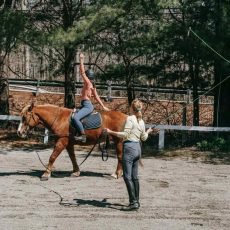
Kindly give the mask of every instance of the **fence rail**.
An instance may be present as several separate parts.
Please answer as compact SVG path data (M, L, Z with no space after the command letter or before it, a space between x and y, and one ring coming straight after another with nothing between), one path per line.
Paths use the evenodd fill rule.
M171 130L190 131L211 132L230 132L230 127L214 127L196 126L188 126L170 125L164 125L150 124L146 124L146 129L150 127L154 127L157 129L159 129L158 148L159 150L163 150L164 149L165 137L165 130ZM0 115L0 120L17 121L21 121L21 117L20 116L6 115ZM45 129L44 138L43 142L47 145L49 137L49 133L48 129Z
M193 91L190 89L181 88L181 89L170 88L166 87L162 88L156 87L149 85L143 85L133 84L132 86L138 97L143 97L149 100L165 101L166 100L176 101L180 103L191 103L193 100ZM29 80L21 79L9 79L10 90L14 90L21 91L37 92L42 93L57 93L57 90L55 88L55 92L52 92L48 90L41 89L41 87L58 87L62 90L58 94L64 93L64 89L65 83L62 81L49 81L45 80L41 81L28 79ZM107 94L101 97L106 98L109 100L113 98L120 98L126 96L127 87L125 83L117 84L107 80L107 83L96 83L98 89L103 91L102 94ZM200 104L213 104L213 96L211 93L200 99ZM82 82L76 82L75 87L77 91L82 88L83 84ZM197 94L202 95L205 91L201 90Z
M188 131L192 131L209 132L230 132L230 127L215 127L197 126L188 126L170 125L160 125L146 124L146 128L153 127L154 127L157 129L159 129L158 149L161 150L163 150L165 145L165 130L171 130Z

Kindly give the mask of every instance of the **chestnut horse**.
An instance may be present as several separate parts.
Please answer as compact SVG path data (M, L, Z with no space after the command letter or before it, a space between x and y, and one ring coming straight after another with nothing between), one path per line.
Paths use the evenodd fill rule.
M91 144L95 144L98 140L102 133L104 128L108 128L117 131L121 131L124 126L125 120L126 122L127 115L118 111L101 112L102 126L96 129L86 130L85 131L87 137L87 141L85 144L77 143L73 138L75 130L70 124L70 118L73 110L48 104L46 105L36 105L32 104L26 106L21 113L22 119L17 131L18 135L22 137L26 137L29 130L36 126L40 124L50 130L56 137L55 146L51 155L49 159L49 162L47 167L40 180L47 180L51 175L52 166L57 158L64 149L66 149L68 153L72 163L73 167L73 172L71 176L80 176L80 170L78 165L76 159L74 151L74 144L86 145ZM121 161L122 157L122 139L114 137L112 137L116 147L117 156L118 160L116 171L113 175L114 177L118 178L122 176L122 165Z

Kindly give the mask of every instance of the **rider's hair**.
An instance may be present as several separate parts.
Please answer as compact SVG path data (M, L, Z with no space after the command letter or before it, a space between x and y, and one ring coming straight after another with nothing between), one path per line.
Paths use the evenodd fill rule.
M131 105L132 111L133 109L134 114L137 118L138 121L142 119L142 113L141 111L143 106L141 101L137 99L136 99L132 101Z

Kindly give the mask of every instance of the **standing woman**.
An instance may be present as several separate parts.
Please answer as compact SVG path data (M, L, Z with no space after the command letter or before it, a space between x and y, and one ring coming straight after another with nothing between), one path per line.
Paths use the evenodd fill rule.
M153 130L150 128L145 132L145 124L142 118L142 102L136 99L131 103L131 108L133 112L133 115L127 117L126 123L123 132L116 132L111 130L107 128L105 130L107 133L124 139L123 146L123 153L122 157L123 173L124 180L126 185L129 197L129 203L128 210L136 210L140 207L139 198L139 190L138 167L138 163L141 156L141 141L147 140L149 133Z

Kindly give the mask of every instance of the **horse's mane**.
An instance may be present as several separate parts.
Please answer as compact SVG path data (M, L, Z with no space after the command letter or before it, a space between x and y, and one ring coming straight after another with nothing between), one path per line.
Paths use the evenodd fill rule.
M32 105L27 105L22 109L21 114L25 114L29 109L31 106Z
M25 113L29 111L27 110L34 108L35 107L40 108L38 107L42 108L44 107L55 108L59 108L69 110L69 109L64 107L60 107L56 105L50 104L37 105L29 104L31 105L27 105L22 109L21 114L25 114Z

